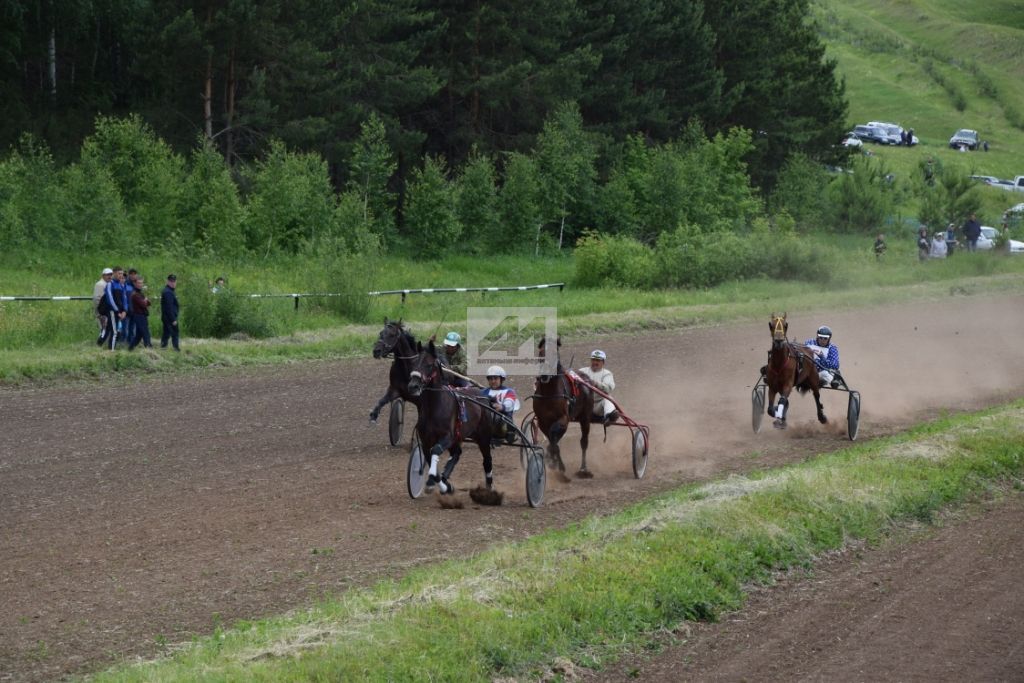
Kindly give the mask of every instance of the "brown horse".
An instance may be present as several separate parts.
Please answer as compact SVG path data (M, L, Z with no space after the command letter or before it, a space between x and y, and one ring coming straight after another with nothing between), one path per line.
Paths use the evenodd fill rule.
M461 456L463 438L472 438L482 453L487 489L493 489L491 443L493 420L478 389L457 389L446 385L442 378L441 366L435 344L431 340L425 348L418 343L418 353L413 361L408 383L408 391L419 399L417 429L424 454L429 458L428 486L437 486L441 493L453 493L454 489L449 480ZM437 466L441 453L449 449L450 457L442 472L438 475Z
M564 474L566 468L560 454L559 440L565 435L569 422L580 423L581 433L580 443L582 456L580 468L577 473L577 477L588 478L593 476L586 466L586 458L591 420L594 404L594 397L587 384L566 371L557 356L561 341L559 337L556 342L556 375L540 375L535 378L535 392L532 397L536 424L549 442L548 455L550 465ZM545 357L546 339L542 337L538 346L538 356Z
M819 423L826 424L827 420L820 399L820 379L815 365L813 353L807 348L797 343L789 341L787 337L788 327L787 314L783 313L781 317L772 312L769 325L772 336L772 346L769 352L768 363L763 369L768 389L767 414L775 418L773 424L776 428L785 429L790 393L795 387L801 394L811 391L815 401ZM774 405L776 394L780 395L778 404Z

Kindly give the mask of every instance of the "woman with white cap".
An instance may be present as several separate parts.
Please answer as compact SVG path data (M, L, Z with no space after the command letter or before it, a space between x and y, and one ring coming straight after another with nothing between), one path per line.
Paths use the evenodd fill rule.
M605 367L607 356L603 350L594 350L590 356L590 366L581 368L578 371L586 380L603 392L610 395L615 387L613 373ZM594 395L594 420L606 424L614 422L618 416L613 404L600 396Z

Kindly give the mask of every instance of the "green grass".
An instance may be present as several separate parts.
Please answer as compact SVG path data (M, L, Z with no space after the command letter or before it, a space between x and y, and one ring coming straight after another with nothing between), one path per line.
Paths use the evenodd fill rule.
M967 3L943 0L816 0L812 8L822 25L829 57L837 60L839 73L846 81L850 126L872 120L892 121L914 129L922 144L914 148L891 148L867 145L901 181L916 178L920 161L931 156L947 165L958 165L965 175L992 175L1008 179L1024 173L1024 52L1024 6L1013 0ZM1024 194L983 187L982 224L998 226L1003 210L1024 200ZM989 152L962 154L948 148L948 140L958 128L973 128L992 144ZM964 99L965 108L959 112L949 92L925 71L926 62ZM913 215L913 205L904 208L906 214Z
M1024 401L1006 407L943 419L902 435L854 447L793 466L683 488L607 517L597 517L518 543L416 571L405 578L346 594L290 616L241 623L202 639L172 657L140 666L119 668L96 677L101 681L164 680L484 680L512 676L540 678L556 656L567 656L579 665L598 667L626 649L641 646L655 633L686 620L712 620L724 610L742 606L746 584L768 581L773 570L812 565L816 556L856 540L876 541L898 524L929 522L944 508L972 498L994 495L1009 482L1019 486L1024 467Z
M95 347L95 328L86 302L2 302L0 310L0 384L106 377L118 373L180 372L192 368L266 364L367 354L385 316L406 319L420 339L443 327L465 332L467 306L552 306L557 309L562 333L580 335L711 324L766 316L772 309L815 310L869 306L908 300L931 299L940 294L970 295L991 292L1018 292L1024 290L1024 259L1000 254L981 254L939 262L918 263L911 239L899 230L889 235L890 251L880 263L870 252L872 239L849 236L807 236L833 245L835 257L830 282L813 283L754 280L732 282L707 290L632 291L614 288L583 289L572 286L574 262L571 257L542 259L508 257L493 267L480 258L461 257L426 263L387 258L362 291L417 287L569 283L564 291L410 295L403 305L399 296L375 298L364 321L351 321L313 300L302 300L298 312L290 299L260 300L257 305L271 321L275 335L269 339L196 339L188 336L189 291L180 287L184 354L108 352ZM0 294L88 294L96 270L104 263L97 258L78 255L51 259L62 267L42 267L31 259L0 258ZM323 289L303 286L306 281L317 284L309 263L297 258L244 264L194 263L187 267L189 273L227 273L233 292L285 293ZM174 266L158 259L141 259L136 266L154 282L153 274L172 270ZM151 332L159 337L159 316L151 316Z

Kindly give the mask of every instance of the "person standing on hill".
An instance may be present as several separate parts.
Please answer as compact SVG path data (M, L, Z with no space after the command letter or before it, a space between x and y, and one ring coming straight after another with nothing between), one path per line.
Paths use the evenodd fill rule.
M167 278L167 282L161 294L161 312L162 328L161 349L166 348L170 339L175 351L180 351L179 340L179 304L176 294L176 275L170 274Z
M884 237L884 234L880 233L877 237L874 243L873 249L877 260L879 260L885 252L887 248Z
M963 225L962 230L964 237L967 242L968 251L973 252L977 251L977 243L981 233L981 228L980 224L977 220L975 213L971 213L968 220Z

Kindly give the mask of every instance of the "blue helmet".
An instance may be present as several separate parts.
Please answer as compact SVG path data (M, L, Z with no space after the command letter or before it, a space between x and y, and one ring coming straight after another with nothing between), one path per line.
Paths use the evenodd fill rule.
M456 347L461 344L461 336L457 332L451 331L446 336L444 342L444 346Z

